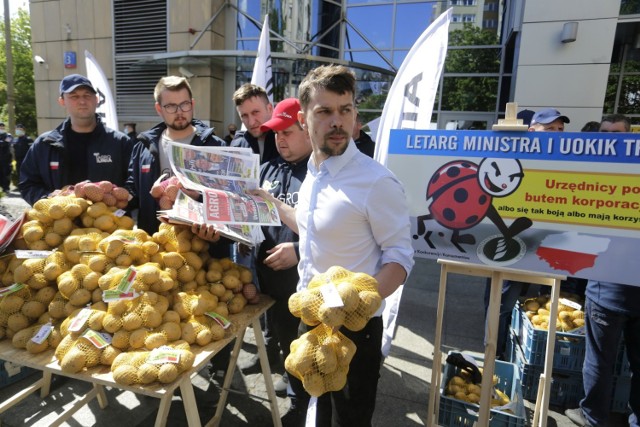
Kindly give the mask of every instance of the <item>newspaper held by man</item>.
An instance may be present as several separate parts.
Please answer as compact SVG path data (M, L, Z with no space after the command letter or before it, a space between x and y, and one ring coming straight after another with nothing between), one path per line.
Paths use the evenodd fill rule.
M179 191L172 209L165 211L162 216L169 222L173 223L189 225L206 223L203 203L197 201L191 198L181 191ZM219 234L232 240L246 245L252 247L264 240L264 235L260 226L256 226L218 223L214 223Z
M13 241L19 232L24 221L26 216L26 212L23 212L17 219L13 220L12 219L2 215L0 215L0 254L4 253L7 248Z
M229 238L233 239L239 235L252 246L258 243L264 238L260 229L261 225L274 226L281 225L276 206L268 200L246 194L246 190L258 188L259 178L259 156L247 148L215 147L200 147L172 142L163 142L163 147L171 164L172 171L185 189L201 192L203 202L196 205L181 197L179 204L177 198L172 209L159 212L174 222L179 219L193 223L187 212L191 209L197 210L202 215L200 223L215 224L220 230L227 229L231 231Z

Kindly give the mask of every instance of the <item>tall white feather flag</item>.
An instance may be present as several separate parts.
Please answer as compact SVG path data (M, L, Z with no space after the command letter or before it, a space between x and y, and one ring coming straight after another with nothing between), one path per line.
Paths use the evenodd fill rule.
M427 128L431 120L433 106L447 50L449 25L451 18L451 8L438 17L422 34L410 50L402 64L393 82L384 106L376 138L375 159L382 164L387 165L390 129L408 129Z
M438 17L423 33L412 47L402 64L393 82L387 97L377 129L375 153L374 158L383 165L387 164L390 129L405 129L428 128L431 119L434 102L447 51L449 23L451 19L451 8ZM394 332L403 286L400 286L393 294L386 298L386 304L383 313L384 330L382 344L382 352L386 357L389 353Z
M264 20L258 47L256 62L254 64L253 74L252 76L251 83L262 87L266 90L270 102L273 103L273 94L274 84L272 70L271 52L270 48L269 35L270 32L268 16L270 15L266 14Z
M99 99L96 111L101 117L104 124L111 129L118 130L118 122L115 102L111 92L109 84L100 66L92 54L87 50L85 50L85 63L87 71L87 77L92 83L98 94Z

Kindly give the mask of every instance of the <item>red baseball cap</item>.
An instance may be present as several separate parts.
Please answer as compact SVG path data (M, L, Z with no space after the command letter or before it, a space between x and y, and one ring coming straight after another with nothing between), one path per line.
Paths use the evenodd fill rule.
M273 114L271 119L261 125L260 130L261 132L265 132L269 130L277 131L281 131L288 128L298 121L297 117L301 107L297 98L288 98L279 102L274 109Z

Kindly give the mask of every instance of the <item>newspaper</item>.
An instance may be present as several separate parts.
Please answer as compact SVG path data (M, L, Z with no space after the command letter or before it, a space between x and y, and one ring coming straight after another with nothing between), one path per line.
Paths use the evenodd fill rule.
M203 203L193 200L184 194L177 198L173 209L160 212L171 221L190 223L198 222L216 225L222 234L234 240L253 245L257 244L264 239L260 226L280 226L281 224L276 206L270 201L246 194L247 190L259 188L259 156L247 148L193 146L179 143L163 141L163 147L171 164L172 171L185 188L201 192L203 196Z
M7 248L13 241L19 232L24 221L26 216L26 212L23 212L17 219L13 220L2 215L0 215L0 254L4 253Z
M195 223L198 224L207 223L204 214L204 204L193 199L188 196L179 190L176 200L172 209L164 212L162 216L166 218L171 223L191 225ZM260 226L227 224L214 222L218 233L222 236L226 237L232 240L252 247L264 240L264 235Z

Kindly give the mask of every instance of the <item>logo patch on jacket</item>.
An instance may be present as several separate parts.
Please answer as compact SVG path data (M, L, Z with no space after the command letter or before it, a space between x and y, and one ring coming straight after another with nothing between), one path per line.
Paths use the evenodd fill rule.
M58 170L59 166L59 162L52 161L51 163L50 161L50 170Z
M93 153L96 159L96 162L99 163L113 163L111 156L112 155L107 154Z
M141 172L144 173L149 173L150 171L150 164L146 164L145 166L144 163L141 167Z

